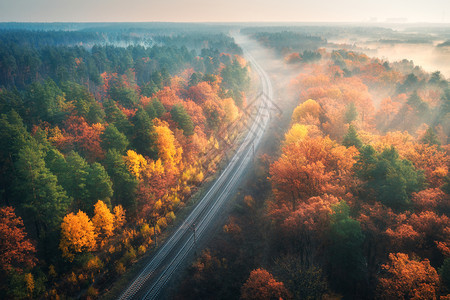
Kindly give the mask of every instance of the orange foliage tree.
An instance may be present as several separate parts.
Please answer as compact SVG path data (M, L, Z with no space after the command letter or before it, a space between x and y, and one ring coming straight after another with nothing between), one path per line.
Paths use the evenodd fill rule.
M430 187L438 187L443 184L445 178L448 174L448 170L450 163L450 156L443 151L438 149L438 145L419 144L415 144L413 149L410 148L408 152L404 156L413 163L416 168L424 170L427 181Z
M77 214L71 213L65 216L61 225L61 233L60 248L62 251L64 257L72 261L75 256L74 254L86 251L93 251L96 246L96 240L95 227L87 215L80 210Z
M114 226L114 216L104 202L100 200L94 205L94 217L92 218L92 222L95 228L96 235L101 239L109 237L113 234Z
M336 204L340 201L337 197L325 194L326 195L312 197L303 202L302 203L297 210L292 213L284 220L283 225L287 230L306 233L307 232L317 234L324 231L328 227L332 210L332 206Z
M206 119L203 113L203 108L193 101L189 99L186 99L182 104L184 108L191 118L191 119L193 123L196 127L198 126L201 130L205 130Z
M264 300L281 299L285 299L289 297L289 294L283 283L275 280L274 277L266 270L261 268L252 271L249 277L242 287L241 290L241 299L248 300Z
M172 107L176 104L183 102L176 94L174 90L173 90L169 87L165 87L165 88L161 90L156 93L156 98L163 104L166 109L166 110L170 111Z
M408 255L403 253L392 254L392 252L389 256L389 263L382 266L385 274L379 280L378 288L381 298L386 299L436 299L436 293L438 289L439 281L439 277L435 269L432 267L427 259L421 261L410 259Z
M448 194L444 193L441 189L437 188L429 188L412 194L412 199L411 197L412 202L416 208L423 210L431 210L438 209L442 211L447 211L450 207L450 198Z
M420 234L421 243L416 245L417 251L422 250L427 256L431 256L430 250L431 251L436 248L446 256L450 256L450 219L446 214L438 215L437 213L430 211L424 211L417 214L412 214L408 220L408 222L414 229L414 230Z
M327 137L325 138L318 137L316 138L306 138L300 142L288 145L283 148L281 157L270 166L270 179L272 183L277 202L287 204L295 211L299 200L305 200L311 197L320 195L326 192L337 193L345 192L352 181L352 167L355 162L354 158L357 154L357 150L353 147L348 148L339 145ZM337 191L341 188L341 192Z
M201 104L205 103L207 101L213 101L217 102L219 99L217 92L214 88L209 82L203 81L192 87L188 90L188 97L194 101L195 102Z

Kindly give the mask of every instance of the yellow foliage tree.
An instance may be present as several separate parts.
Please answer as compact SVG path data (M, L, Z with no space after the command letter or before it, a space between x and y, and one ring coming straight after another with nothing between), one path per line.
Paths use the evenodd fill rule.
M150 229L150 228L149 224L145 223L144 223L140 229L140 232L143 237L147 239L148 237L149 239L152 233Z
M100 271L103 267L104 265L100 258L96 256L95 256L92 258L85 264L84 269L92 274L93 274Z
M225 112L225 118L226 122L230 122L231 123L235 121L238 117L239 116L239 112L238 108L235 104L234 100L232 98L228 98L223 100L223 108Z
M157 134L157 140L156 142L159 156L165 165L174 166L178 164L181 160L182 156L182 148L176 146L176 142L175 137L172 131L164 123L159 126L155 126L155 130Z
M123 205L118 205L113 208L114 215L114 229L116 229L120 228L124 225L126 221L125 216L125 211L122 206Z
M204 178L204 175L202 171L200 170L197 174L195 178L196 182L202 182Z
M92 222L95 228L95 231L99 237L103 237L102 238L111 236L113 234L114 226L114 216L104 202L100 200L94 205L94 216Z
M307 126L296 123L291 127L291 129L285 134L285 138L284 145L287 145L298 142L302 140L307 136L308 132Z
M163 165L161 159L159 159L155 161L150 160L145 171L145 175L147 178L151 178L154 175L160 175L164 174L165 170Z
M167 227L167 219L164 217L162 217L157 220L157 224L156 225L160 227L158 228L163 228Z
M132 150L128 150L126 156L124 156L124 159L129 171L139 180L141 179L143 171L146 169L147 165L147 160L141 155Z
M72 213L65 216L61 225L61 235L60 246L59 246L63 253L63 257L64 257L72 261L74 257L74 253L80 253L86 251L94 251L96 244L96 236L94 226L88 216L80 210L76 215Z
M165 218L167 219L165 220L172 221L176 219L176 217L173 211L171 211L167 213Z
M155 202L154 206L154 210L158 210L161 209L162 205L162 202L160 198L159 200Z
M321 111L321 107L315 100L309 99L308 100L299 105L295 108L293 113L292 116L292 122L295 123L300 123L303 119L308 117L317 118L319 117Z
M202 171L199 166L191 165L187 165L187 167L185 168L181 177L181 179L184 185L200 182L203 180L204 176Z
M32 274L30 273L26 273L24 277L25 279L26 286L28 297L30 297L31 299L34 290L35 284L34 278Z

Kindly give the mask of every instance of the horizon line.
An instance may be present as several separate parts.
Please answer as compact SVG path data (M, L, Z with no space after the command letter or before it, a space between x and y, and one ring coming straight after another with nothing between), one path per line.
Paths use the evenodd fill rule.
M52 24L63 23L61 24L76 23L82 24L91 23L113 23L111 24L120 23L129 23L133 24L138 23L176 23L183 24L181 23L204 24L243 24L241 23L250 24L259 24L263 23L278 24L316 24L320 23L343 24L393 24L397 25L416 24L450 25L450 21L433 22L429 21L391 21L385 20L387 21L0 21L0 24L8 23L29 24L34 24L38 23L43 24Z

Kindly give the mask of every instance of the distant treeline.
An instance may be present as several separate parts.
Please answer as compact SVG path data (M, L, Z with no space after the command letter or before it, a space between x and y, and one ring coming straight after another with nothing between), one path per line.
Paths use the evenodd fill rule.
M434 41L448 40L448 28L444 27L432 27L406 28L402 30L388 28L389 24L383 25L386 27L376 26L370 26L361 24L361 26L351 26L344 24L333 24L332 26L324 24L323 25L293 26L248 27L241 30L247 34L265 33L278 34L285 32L307 36L312 36L321 37L327 40L339 40L341 39L348 40L349 37L356 41L366 40L376 42L397 44L398 43L431 43ZM291 42L291 46L295 45Z
M253 37L263 44L266 47L274 49L279 52L286 52L286 50L293 51L315 50L318 48L325 46L327 43L326 39L319 36L310 35L310 34L297 33L289 31L283 31L281 32L258 32L253 34Z
M194 33L211 33L215 34L219 32L224 32L232 28L236 27L235 25L215 23L216 24L204 23L184 23L162 22L143 22L135 23L131 22L117 23L118 22L110 23L105 22L85 23L56 22L54 23L30 23L7 22L3 23L0 23L0 29L11 30L44 31L85 31L109 33L114 32L130 32L137 33L144 32L158 34L180 34L188 32Z
M176 72L187 64L197 64L194 59L197 55L213 57L210 64L217 68L220 51L207 49L217 49L232 54L240 54L241 50L230 37L223 34L209 35L188 35L171 37L159 36L154 40L149 37L118 33L108 34L99 32L29 31L1 31L0 36L0 86L23 88L34 81L49 78L57 82L70 80L79 83L99 83L101 73L110 72L122 74L131 68L135 70L138 84L149 81L149 77L157 70L165 70L170 73ZM212 68L206 67L206 72L211 72ZM199 49L205 49L201 54ZM150 47L145 45L156 44Z

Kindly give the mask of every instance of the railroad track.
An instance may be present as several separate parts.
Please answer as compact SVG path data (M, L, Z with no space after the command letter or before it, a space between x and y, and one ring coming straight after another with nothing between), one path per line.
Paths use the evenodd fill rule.
M257 72L261 81L261 95L257 105L256 113L253 118L253 122L246 136L227 166L205 195L184 221L156 253L150 261L120 296L119 300L134 299L152 299L165 298L161 293L174 274L187 257L195 250L196 242L205 237L226 202L232 198L241 183L246 170L252 162L255 151L258 147L269 124L273 97L273 87L267 74L248 51L244 50L244 55L251 64L253 70Z

